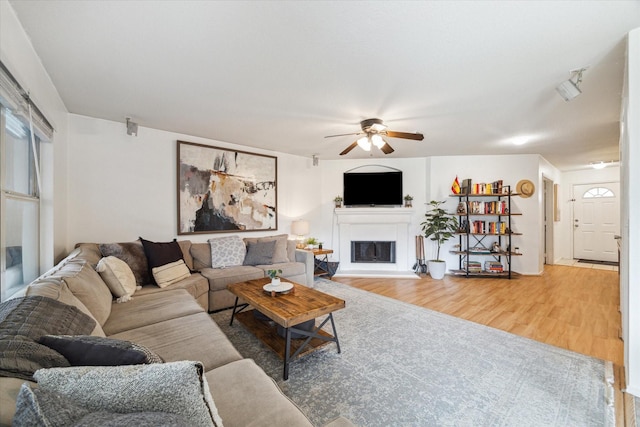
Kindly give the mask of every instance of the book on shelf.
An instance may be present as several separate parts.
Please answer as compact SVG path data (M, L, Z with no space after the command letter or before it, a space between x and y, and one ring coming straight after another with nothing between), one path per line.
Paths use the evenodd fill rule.
M482 266L480 262L476 261L465 261L464 264L464 269L470 272L481 272L482 270Z
M471 194L485 195L499 194L503 194L503 181L501 180L494 181L490 183L478 183L471 185L470 179L469 182L471 190ZM461 192L461 194L466 194L468 193Z
M501 262L497 261L485 261L484 267L485 271L489 272L493 272L500 273L504 271L504 268Z

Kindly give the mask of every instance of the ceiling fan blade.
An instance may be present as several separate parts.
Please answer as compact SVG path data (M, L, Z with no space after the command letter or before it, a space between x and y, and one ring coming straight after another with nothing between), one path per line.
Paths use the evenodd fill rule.
M395 138L399 138L415 140L421 141L424 139L424 135L420 133L414 133L400 132L387 130L386 132L386 136Z
M340 155L344 155L348 153L357 146L357 141L354 142L340 153Z
M389 154L395 151L394 150L388 143L386 143L379 149L385 154Z
M364 132L359 132L355 133L341 134L325 136L324 138L338 137L343 136L348 136L359 135L363 133Z

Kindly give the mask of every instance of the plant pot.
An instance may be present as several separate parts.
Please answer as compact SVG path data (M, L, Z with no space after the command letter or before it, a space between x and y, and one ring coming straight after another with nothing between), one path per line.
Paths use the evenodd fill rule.
M281 281L279 277L276 277L271 279L271 285L275 287L275 286L279 286L281 283Z
M439 280L443 279L446 271L446 262L442 261L434 260L430 260L426 263L428 263L428 269L430 276L434 279Z

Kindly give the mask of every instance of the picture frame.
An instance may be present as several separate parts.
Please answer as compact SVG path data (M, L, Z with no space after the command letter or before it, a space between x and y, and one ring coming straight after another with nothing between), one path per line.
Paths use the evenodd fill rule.
M277 157L237 150L177 140L177 221L178 235L212 233L277 230Z

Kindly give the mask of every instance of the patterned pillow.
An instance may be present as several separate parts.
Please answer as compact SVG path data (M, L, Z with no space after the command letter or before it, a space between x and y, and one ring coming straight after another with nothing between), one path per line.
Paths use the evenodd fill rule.
M248 244L247 253L244 260L243 265L249 265L253 266L258 265L267 265L272 263L274 248L277 242L273 240L268 242L249 242Z
M163 363L162 359L152 351L143 346L128 341L115 339L84 335L46 335L39 338L38 342L56 351L64 356L72 366L113 366L158 363Z
M112 256L108 256L101 259L96 266L96 270L109 288L112 294L116 297L118 302L127 302L135 292L137 286L135 277L131 269L127 263L116 257Z
M246 254L245 244L239 236L234 235L220 238L213 238L208 240L211 248L211 252L212 268L221 268L231 266L238 266L242 265Z

